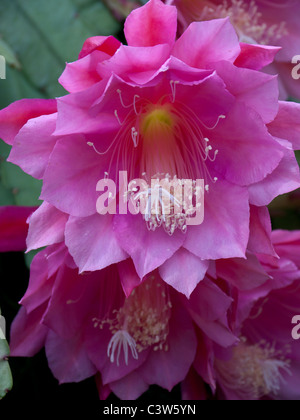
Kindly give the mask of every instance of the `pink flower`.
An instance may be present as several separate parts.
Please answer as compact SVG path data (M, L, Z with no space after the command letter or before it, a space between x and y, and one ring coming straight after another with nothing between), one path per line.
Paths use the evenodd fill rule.
M47 248L36 256L32 264L30 283L27 291L21 302L23 306L13 324L11 334L11 352L13 356L32 356L45 346L49 365L54 375L61 383L78 382L96 374L101 399L106 398L112 390L121 399L136 399L153 383L170 390L185 378L194 360L197 344L196 331L199 329L207 331L209 337L221 346L231 346L236 342L236 338L228 328L227 313L232 301L221 289L208 280L201 282L189 300L164 283L156 270L149 275L141 285L131 260L114 265L101 271L79 275L78 270L64 245L58 244Z
M124 46L112 37L95 37L86 41L77 62L68 64L59 82L71 93L57 100L57 113L53 102L45 102L43 115L37 114L35 102L26 102L27 114L22 116L23 103L17 103L0 112L0 135L13 146L10 159L31 175L43 180L42 198L45 203L31 219L29 249L64 241L80 272L96 271L131 258L140 280L157 269L164 281L188 297L205 275L211 260L245 257L246 250L268 254L274 253L270 239L270 220L266 207L277 195L299 188L299 168L292 149L300 146L299 127L293 123L299 119L300 105L278 103L278 90L276 78L257 71L273 60L277 48L254 46L249 50L240 45L234 29L228 19L193 23L176 42L177 14L175 7L165 5L159 0L150 0L146 5L132 12L125 23L125 33L129 46ZM118 171L127 171L129 181L138 178L205 179L205 216L203 225L186 227L188 216L184 211L178 220L173 213L168 219L159 204L150 224L145 216L122 214L100 216L96 209L98 180L108 176L118 183ZM191 274L188 281L181 282L188 270Z
M266 72L272 74L280 74L280 95L284 99L290 96L299 99L300 97L300 85L299 80L295 80L292 76L293 67L296 65L292 63L294 57L299 56L300 28L298 16L300 12L300 6L298 0L288 0L284 2L277 0L252 0L248 1L242 0L167 0L166 4L173 4L177 6L179 14L179 21L183 31L187 28L189 24L195 21L203 21L222 18L229 16L235 28L240 40L242 49L246 52L251 50L253 44L270 45L283 47L273 64L267 67Z
M0 252L24 251L26 248L26 239L28 231L28 227L27 220L30 215L36 210L36 208L26 207L15 207L10 206L6 207L0 207Z
M231 400L257 400L261 399L290 400L298 400L300 395L299 382L299 341L294 340L292 336L292 319L299 313L300 301L299 285L300 275L299 253L300 245L300 232L275 231L272 235L275 249L281 258L261 257L262 266L270 276L269 280L250 290L241 290L232 289L232 295L236 297L231 314L232 325L233 329L240 338L239 344L227 349L220 347L204 336L198 337L198 350L193 366L183 385L186 398L198 395L199 400L209 398L209 393L203 390L203 381L210 385L215 398ZM231 278L244 276L242 271L236 270L234 263L231 267ZM220 282L223 275L226 280L226 267L220 266L217 271ZM253 261L249 260L248 265L252 267L252 275L255 276ZM249 277L245 271L245 278Z

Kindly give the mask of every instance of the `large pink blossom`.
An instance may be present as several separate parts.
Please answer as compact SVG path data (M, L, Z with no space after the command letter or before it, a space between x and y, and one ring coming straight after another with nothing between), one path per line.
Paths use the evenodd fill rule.
M199 344L194 364L183 384L183 396L187 398L208 399L209 395L203 383L209 384L215 398L231 400L255 400L264 399L287 400L299 400L300 392L299 384L300 376L299 365L300 361L299 354L300 342L293 339L292 332L293 326L292 319L299 314L300 302L300 263L299 259L300 243L300 232L275 231L272 236L275 249L280 258L260 256L262 267L271 278L259 286L250 290L233 291L235 300L231 315L233 329L240 338L239 343L230 349L225 349L215 345L211 340L204 336L198 338ZM221 266L218 272L218 276L226 276L226 267ZM232 271L231 275L243 276L242 271ZM249 259L248 264L253 265Z
M189 300L164 283L156 270L149 275L141 285L131 259L100 271L79 275L76 267L64 244L56 244L49 247L36 256L32 265L29 287L21 302L22 307L12 326L11 335L11 356L31 357L44 346L51 370L60 383L78 382L95 375L101 398L106 398L112 390L121 399L134 399L141 395L153 383L170 390L185 378L194 360L197 346L197 331L205 331L212 340L221 346L230 347L238 340L230 329L228 322L228 310L233 301L218 286L208 279L200 283Z
M71 93L54 101L28 101L13 104L0 113L0 134L5 141L13 145L10 160L35 177L43 180L42 197L44 204L31 219L29 245L31 249L64 241L80 272L96 271L131 258L140 279L157 269L164 281L188 297L203 278L211 260L245 257L247 246L251 252L274 253L270 239L270 220L266 207L277 195L299 188L299 169L292 149L300 145L299 126L300 104L278 102L277 78L258 71L274 59L277 48L254 46L245 50L228 18L191 24L176 42L177 12L175 7L165 5L159 0L150 0L146 5L132 12L124 25L128 47L111 37L96 37L86 40L77 62L68 64L59 82ZM150 180L158 176L195 180L199 178L205 181L205 217L202 226L189 226L185 234L186 214L163 230L160 206L150 230L142 215L99 215L96 210L98 180L108 176L117 181L120 170L128 171L128 179L143 178ZM186 267L196 275L186 278Z
M274 63L266 68L266 71L271 74L280 74L280 92L281 96L284 100L289 96L300 99L300 82L292 77L292 72L295 65L293 58L300 55L299 45L300 43L300 26L298 17L300 12L300 5L298 0L251 0L247 1L243 0L167 0L166 4L173 4L177 6L179 13L179 19L181 26L181 30L185 30L192 21L203 21L222 18L229 16L236 30L242 45L242 49L246 52L251 50L253 44L270 45L278 46L282 48L278 54Z

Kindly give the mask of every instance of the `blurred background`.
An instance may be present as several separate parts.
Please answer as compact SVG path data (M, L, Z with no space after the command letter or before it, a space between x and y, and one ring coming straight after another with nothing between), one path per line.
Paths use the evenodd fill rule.
M97 35L113 35L124 43L123 26L125 18L133 8L147 2L141 0L0 0L0 54L6 58L6 80L0 80L0 109L21 98L51 98L64 95L65 91L57 81L67 62L75 61L86 38ZM58 405L83 404L97 407L98 398L97 391L93 378L82 383L59 386L49 370L44 352L31 359L12 359L10 362L14 380L13 390L0 403L0 409L5 406L12 410L19 403L26 400L31 403L40 402ZM18 302L24 294L28 285L29 269L33 254L19 254L0 254L0 307L7 321L8 337L10 325L19 308ZM24 174L21 170L5 161L10 148L0 140L0 205L35 206L39 204L38 199L41 187L39 182ZM300 229L300 191L287 196L279 197L270 207L274 229ZM180 387L176 388L171 394L154 386L142 397L142 401L165 401L178 400L180 396ZM109 401L115 401L116 397L112 396Z

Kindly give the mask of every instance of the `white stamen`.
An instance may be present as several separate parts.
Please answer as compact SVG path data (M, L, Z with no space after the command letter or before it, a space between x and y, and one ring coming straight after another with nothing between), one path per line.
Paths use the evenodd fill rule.
M115 353L117 350L116 362L117 360L117 366L121 365L120 364L120 357L121 351L123 348L125 363L128 367L129 358L129 354L128 347L130 348L132 356L135 360L138 360L138 354L135 341L127 331L123 330L118 330L113 336L108 346L107 354L112 364L115 362Z

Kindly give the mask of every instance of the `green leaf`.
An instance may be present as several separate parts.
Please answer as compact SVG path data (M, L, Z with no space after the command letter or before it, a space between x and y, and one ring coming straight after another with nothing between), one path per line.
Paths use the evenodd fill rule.
M9 153L10 147L6 145L3 141L0 141L0 192L2 192L0 201L1 205L35 206L37 206L41 204L38 199L41 191L41 182L24 173L20 168L10 163L6 162L6 159Z
M18 0L0 0L0 35L9 47L10 54L19 62L22 69L19 73L22 75L20 84L25 82L34 90L44 97L53 97L65 94L64 90L57 81L63 70L66 62L76 61L79 52L86 38L97 35L117 34L122 27L100 0L28 0L24 1ZM17 91L14 100L25 97L22 91ZM15 78L16 74L12 73L7 76L6 82L10 84L10 77Z
M7 393L7 392L11 390L13 385L13 381L11 372L8 361L9 351L9 347L7 342L4 336L4 331L3 333L0 327L0 401ZM0 317L1 315L1 309L0 311Z

